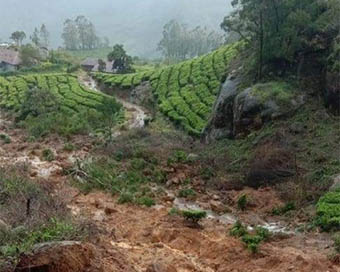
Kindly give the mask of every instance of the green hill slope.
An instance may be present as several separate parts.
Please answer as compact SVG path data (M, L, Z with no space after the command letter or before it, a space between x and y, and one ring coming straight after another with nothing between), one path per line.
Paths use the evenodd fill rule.
M103 103L104 99L109 98L101 93L97 93L86 89L79 84L76 77L68 74L45 74L47 75L38 74L36 75L5 77L0 77L0 106L5 109L17 111L19 110L25 98L26 93L29 89L36 88L48 90L54 94L58 98L61 103L61 109L70 113L77 113L91 109L97 110L99 105Z
M141 73L122 75L113 75L101 73L94 73L94 78L108 87L115 88L129 89L137 86L146 80L151 83L153 94L157 101L160 111L168 117L174 122L182 127L189 133L193 135L200 135L207 122L217 95L226 76L228 67L231 60L237 53L237 44L223 47L207 55L164 68Z

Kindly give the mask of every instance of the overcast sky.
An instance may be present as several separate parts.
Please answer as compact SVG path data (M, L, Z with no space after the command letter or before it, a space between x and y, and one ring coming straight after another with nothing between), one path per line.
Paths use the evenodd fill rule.
M24 30L29 37L35 27L45 23L51 34L51 43L54 48L63 44L60 37L64 20L68 18L74 18L78 15L84 15L90 19L96 27L99 36L108 36L112 43L124 43L129 50L134 54L141 55L148 55L156 49L157 43L161 37L163 25L171 19L175 19L189 25L196 26L198 25L207 26L212 29L219 30L219 26L224 17L231 9L230 4L231 0L0 0L1 7L0 12L1 23L0 32L0 40L7 41L11 33L17 30Z

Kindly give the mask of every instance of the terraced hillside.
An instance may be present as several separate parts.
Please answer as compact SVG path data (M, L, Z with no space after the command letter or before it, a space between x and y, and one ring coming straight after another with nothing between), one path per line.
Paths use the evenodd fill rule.
M101 83L104 83L107 87L129 89L137 86L146 81L150 81L154 96L157 100L160 111L168 117L174 122L182 127L188 132L193 135L200 135L207 122L217 95L219 93L222 83L225 79L230 61L237 53L238 44L223 47L207 55L161 69L148 71L148 72L123 75L112 75L101 73L97 73L93 74L94 78Z
M76 77L68 74L52 74L44 75L39 74L33 75L11 77L0 77L0 107L10 110L18 111L25 98L26 93L29 89L36 88L48 90L58 98L61 103L60 108L66 112L74 113L78 113L83 111L87 111L92 109L97 110L100 105L102 104L105 99L112 99L100 93L94 92L85 88L79 84Z

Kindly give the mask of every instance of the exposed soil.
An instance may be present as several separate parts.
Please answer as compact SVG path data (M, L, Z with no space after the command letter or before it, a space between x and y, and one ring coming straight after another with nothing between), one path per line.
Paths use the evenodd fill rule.
M171 216L167 213L174 204L172 199L159 199L158 204L151 209L132 205L118 205L115 197L102 192L95 192L85 195L69 185L68 181L62 170L70 166L76 159L86 157L91 148L90 139L84 136L73 137L72 143L78 145L79 149L70 153L63 149L64 142L57 137L50 137L40 144L25 142L25 132L19 129L13 129L11 122L2 117L0 121L0 133L7 133L12 140L10 144L0 145L0 165L24 162L30 165L31 179L43 178L55 189L55 193L62 196L75 218L85 218L93 222L102 232L95 237L91 237L92 244L78 244L35 252L31 255L23 257L16 271L38 271L67 272L72 271L135 272L187 272L268 271L339 272L340 267L333 264L328 260L331 242L329 238L318 233L304 234L296 233L275 238L261 245L260 253L254 255L244 248L243 243L227 234L232 224L212 217L204 220L199 228L194 228L176 216ZM259 191L247 189L252 196L255 206L250 210L248 215L239 215L243 218L259 217L260 222L269 208L281 202L272 190ZM55 152L56 160L49 162L42 161L39 154L47 147ZM141 124L137 117L142 114L137 110L138 114L132 114L130 124ZM206 198L202 195L198 197L202 203ZM233 192L232 195L235 199L240 192ZM39 268L27 270L30 265Z

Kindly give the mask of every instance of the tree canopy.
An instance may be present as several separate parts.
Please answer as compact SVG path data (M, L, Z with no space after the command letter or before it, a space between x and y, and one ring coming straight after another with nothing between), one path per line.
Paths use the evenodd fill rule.
M299 55L320 50L327 50L332 47L330 45L339 32L339 22L338 18L340 9L338 0L233 0L232 3L235 9L230 15L226 17L221 25L222 29L230 33L235 32L246 41L249 48L255 49L252 56L255 61L258 73L258 78L262 78L262 71L265 64L275 63L279 63L284 66L288 66L297 61Z
M172 20L164 26L163 32L163 36L162 40L158 43L158 50L169 60L173 60L177 61L202 55L216 49L223 44L224 40L223 36L214 31L210 31L206 28L203 28L199 26L193 29L189 29L186 25L180 23L175 20Z
M23 41L26 37L26 36L25 32L21 31L16 31L11 34L10 39L14 41L18 46L21 46Z
M124 73L133 72L132 63L133 65L132 57L128 55L127 54L125 50L123 45L119 44L115 44L117 45L114 45L113 49L108 55L108 60L110 61L114 61L113 65L113 69L117 71L117 73Z

